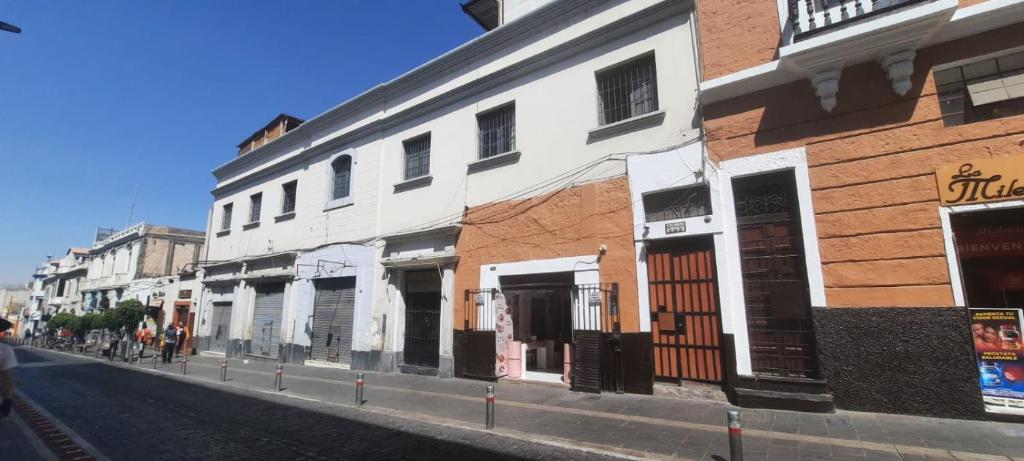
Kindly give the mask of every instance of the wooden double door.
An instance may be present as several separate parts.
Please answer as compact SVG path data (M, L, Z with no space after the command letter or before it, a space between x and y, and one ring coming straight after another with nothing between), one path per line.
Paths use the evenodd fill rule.
M646 253L655 377L661 381L680 382L685 380L715 383L721 382L724 375L721 350L721 322L713 240L709 237L693 237L650 246Z

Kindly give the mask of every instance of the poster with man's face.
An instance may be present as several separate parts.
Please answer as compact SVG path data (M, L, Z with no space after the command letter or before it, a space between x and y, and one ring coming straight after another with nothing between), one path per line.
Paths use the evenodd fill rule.
M1024 414L1024 337L1022 337L1022 309L970 308L971 333L976 355L982 393L987 411L991 412Z

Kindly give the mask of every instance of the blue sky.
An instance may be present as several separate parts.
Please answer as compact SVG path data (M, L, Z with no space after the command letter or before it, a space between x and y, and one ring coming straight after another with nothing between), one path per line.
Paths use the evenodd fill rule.
M233 157L236 144L281 112L308 119L378 83L386 81L478 35L484 31L460 9L458 0L346 0L90 1L10 0L0 3L0 20L21 26L23 34L0 33L0 284L28 282L34 266L50 255L61 256L69 246L89 246L96 227L125 227L138 185L133 222L143 221L204 230L213 180L210 170Z

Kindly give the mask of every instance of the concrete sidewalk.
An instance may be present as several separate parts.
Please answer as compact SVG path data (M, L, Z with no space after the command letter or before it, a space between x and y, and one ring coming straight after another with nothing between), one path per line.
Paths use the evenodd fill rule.
M574 443L605 452L644 458L728 459L729 453L725 423L727 403L632 395L574 393L560 386L503 381L496 383L497 409L495 432L524 435L556 443ZM816 414L771 410L742 409L744 453L747 460L845 459L912 459L993 460L1024 459L1024 424L968 421L840 411L833 414ZM484 424L484 394L487 382L366 372L364 409L423 421L481 429ZM327 405L355 406L355 371L284 364L283 392L274 391L274 363L229 359L228 382L220 383L220 358L189 356L188 376L181 376L181 362L154 370L150 359L131 366L141 371L162 373L212 386L239 388L311 401ZM103 362L127 368L127 363Z

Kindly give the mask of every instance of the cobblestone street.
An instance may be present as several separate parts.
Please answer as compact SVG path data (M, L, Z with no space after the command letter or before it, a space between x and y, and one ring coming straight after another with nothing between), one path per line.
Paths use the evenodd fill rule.
M222 392L179 381L44 352L20 350L17 356L24 365L16 374L21 392L73 430L108 459L134 459L140 457L156 460L209 459L544 459L610 459L600 455L439 426L333 406L318 406L293 399L284 404L233 392Z

